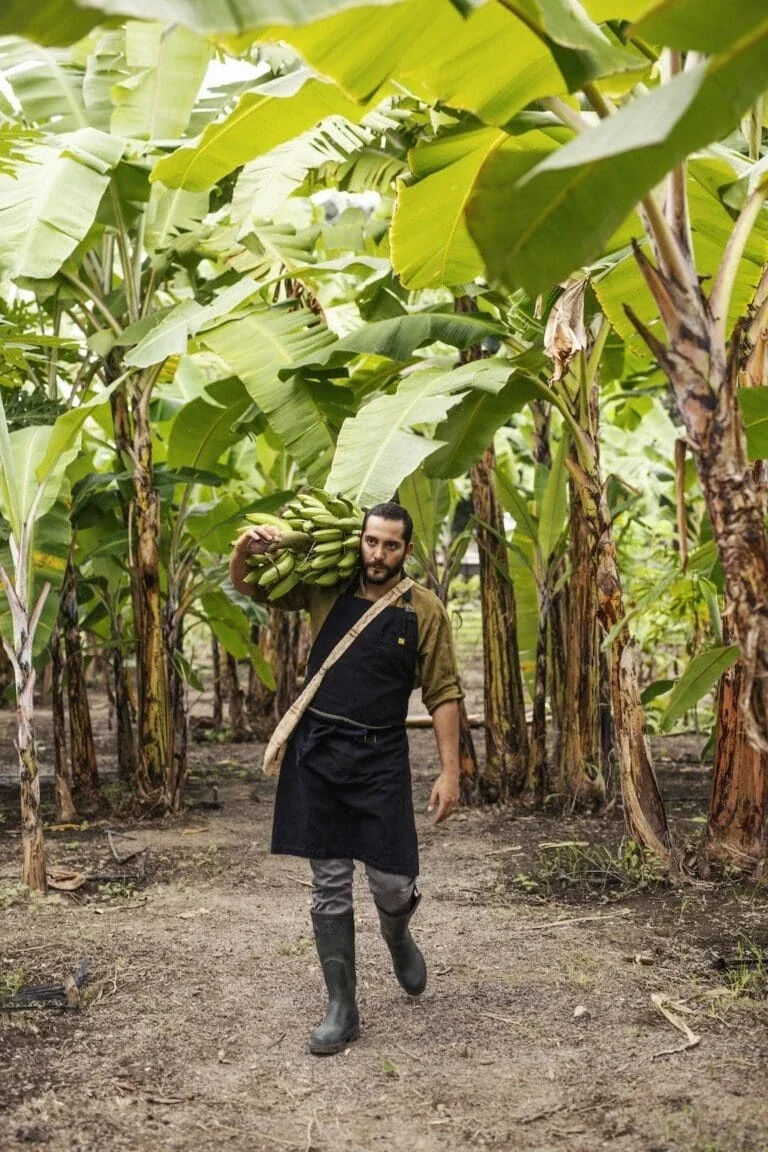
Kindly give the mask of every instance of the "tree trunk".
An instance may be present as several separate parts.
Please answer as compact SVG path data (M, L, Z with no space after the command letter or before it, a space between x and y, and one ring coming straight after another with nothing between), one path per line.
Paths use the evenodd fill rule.
M495 457L493 446L489 446L470 472L474 513L479 522L477 535L479 547L484 666L486 758L478 780L480 797L488 803L506 800L523 792L528 774L528 736L517 639L516 606L504 538L503 516L492 486Z
M276 691L265 684L257 674L255 669L252 665L249 672L248 719L252 731L257 740L268 743L278 721L276 706ZM263 659L268 666L275 670L278 664L277 654L274 647L274 635L270 621L258 627L258 645Z
M739 661L721 676L717 699L717 720L712 791L703 851L707 862L735 865L745 871L752 872L761 865L764 859L768 826L768 756L750 744L745 733L743 702L745 679L743 663ZM727 632L728 620L727 615L724 619L724 643L732 643L732 636Z
M118 641L112 649L112 667L114 679L115 712L116 716L116 742L118 775L121 781L132 783L136 776L138 766L133 726L133 710L127 669L119 642L119 635L114 638Z
M13 625L13 646L3 639L3 647L13 667L16 692L17 716L17 750L20 772L21 838L22 847L22 882L32 890L45 892L47 886L45 851L40 806L39 766L34 733L34 699L35 673L32 656L35 632L51 586L46 582L30 615L27 606L26 574L28 561L23 537L19 551L17 572L20 587L14 586L4 568L0 564L0 578L11 609Z
M215 729L221 729L223 725L223 703L221 661L221 652L217 638L212 633L211 642L213 708L212 721Z
M184 599L186 579L181 575L178 587L174 588L174 576L169 572L164 625L164 642L167 655L167 673L169 720L171 732L170 746L172 751L166 762L163 803L167 811L180 812L187 769L188 733L188 706L186 681L182 670L183 648L183 610L181 606Z
M249 735L244 704L244 693L240 687L237 660L227 653L228 680L229 684L229 724L231 731L231 737L234 742L241 742L247 740Z
M545 586L539 590L539 613L538 617L535 662L534 694L531 726L528 789L536 799L538 804L543 804L549 788L546 740L547 733L546 718L546 706L548 651L547 639L548 635L550 610L548 585L545 580Z
M568 612L566 622L564 681L563 690L567 713L563 720L555 790L563 799L577 807L593 808L603 806L605 794L605 782L602 767L599 703L599 654L598 601L594 526L591 531L587 520L589 497L572 478L570 485L570 523L569 527L571 575L568 592ZM577 466L573 451L566 460L570 470ZM590 481L599 489L599 476L593 476Z
M49 645L51 660L52 681L51 694L53 731L56 816L56 823L68 823L76 821L78 816L71 794L67 759L67 745L64 700L63 666L61 650L61 640L59 628L57 624L52 629Z
M674 863L664 807L653 770L638 679L635 643L625 625L620 628L607 654L614 726L625 821L629 835L643 848L651 852L667 867ZM612 534L612 526L605 490L598 487L599 475L589 483L586 473L581 472L577 481L584 497L595 560L599 621L605 635L611 632L624 617L620 578Z
M132 572L136 622L138 700L138 791L143 800L156 804L162 802L166 768L173 756L165 646L163 640L163 617L161 604L159 551L160 515L159 495L153 484L152 453L147 391L137 396L133 407L134 425L134 473L136 537L136 554Z
M684 261L682 272L657 269L636 246L636 258L659 308L670 344L665 345L627 308L628 314L661 365L671 383L697 469L725 577L725 595L731 609L731 622L742 653L745 732L750 742L768 752L768 544L764 525L763 498L748 462L742 420L736 400L736 388L741 371L749 371L751 355L757 351L766 321L768 288L765 272L751 314L736 328L727 349L718 312L728 307L719 300L706 300L691 261Z
M70 730L73 799L79 812L86 814L97 812L102 804L85 674L81 640L77 594L77 571L70 553L60 599L60 614L62 619L66 660L66 672Z

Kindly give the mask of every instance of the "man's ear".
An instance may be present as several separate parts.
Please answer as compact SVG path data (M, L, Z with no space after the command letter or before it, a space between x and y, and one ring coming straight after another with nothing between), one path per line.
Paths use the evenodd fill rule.
M413 552L414 548L414 543L415 542L411 541L407 544L404 558L408 558Z

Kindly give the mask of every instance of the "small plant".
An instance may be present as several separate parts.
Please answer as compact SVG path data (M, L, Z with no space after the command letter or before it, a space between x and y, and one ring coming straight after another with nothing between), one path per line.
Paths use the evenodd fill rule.
M4 974L0 975L0 1008L2 1005L3 1001L16 994L22 988L24 980L24 974L21 966L17 965Z
M102 794L109 807L111 814L118 818L126 818L133 815L136 810L136 800L129 784L123 780L105 782L101 788Z
M0 884L0 911L4 910L16 904L20 904L27 898L29 893L26 886L20 883L12 884Z
M136 888L133 881L122 882L118 881L110 881L98 885L97 891L98 897L104 901L108 901L134 898L137 894Z
M223 865L219 858L219 847L215 842L208 845L208 847L193 856L192 861L193 866L212 875L218 873L222 870Z
M300 937L297 941L290 943L286 943L279 945L278 950L279 954L285 956L299 956L305 954L312 946L312 940L305 937Z
M768 972L763 951L755 942L746 937L736 940L736 952L737 962L726 969L726 983L735 998L763 999L768 993Z

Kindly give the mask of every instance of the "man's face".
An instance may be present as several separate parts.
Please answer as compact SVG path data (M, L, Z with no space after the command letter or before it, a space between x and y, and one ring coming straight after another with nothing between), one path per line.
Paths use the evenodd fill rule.
M413 543L406 543L403 537L405 525L400 520L390 520L377 516L370 516L362 534L360 548L362 570L367 583L379 585L386 584L398 575L406 557L410 555L413 549Z

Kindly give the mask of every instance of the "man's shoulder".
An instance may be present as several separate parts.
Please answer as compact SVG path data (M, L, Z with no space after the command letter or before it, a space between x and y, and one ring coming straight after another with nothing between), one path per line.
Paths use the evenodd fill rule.
M410 589L411 601L414 608L418 611L423 611L429 613L445 613L445 607L440 599L434 592L422 585L415 582Z

